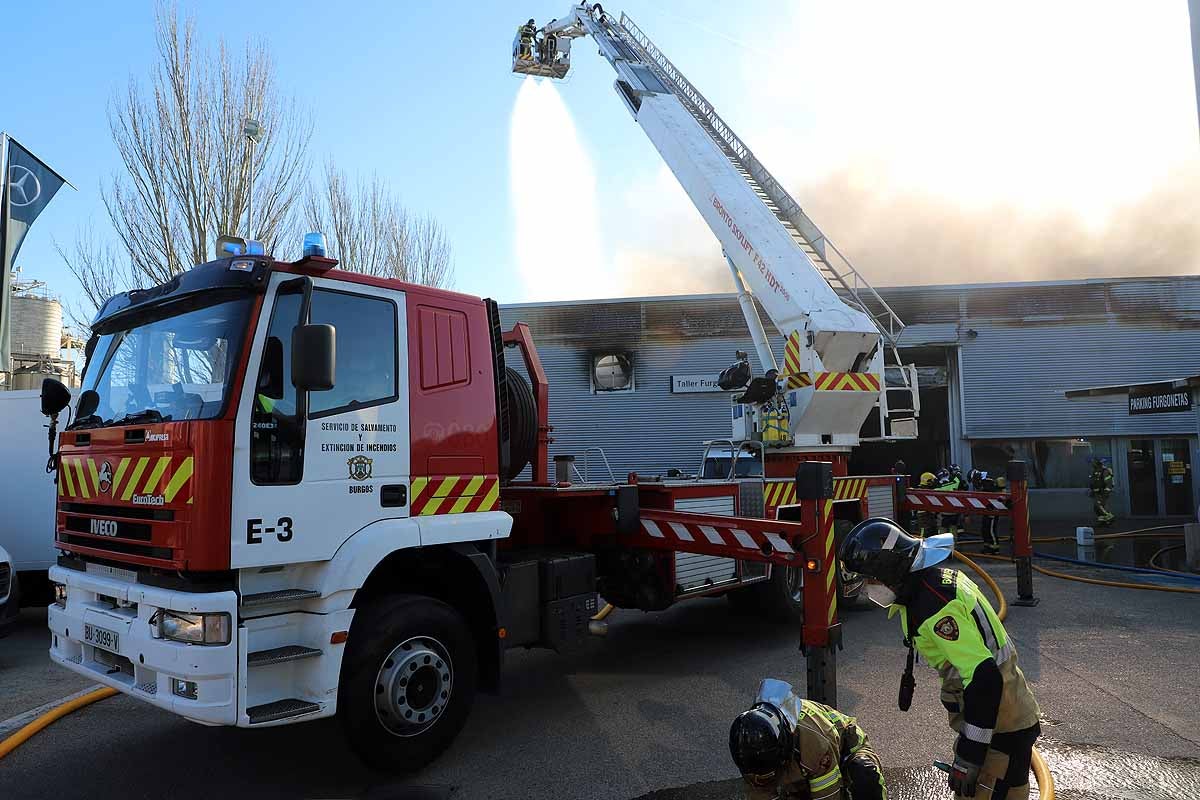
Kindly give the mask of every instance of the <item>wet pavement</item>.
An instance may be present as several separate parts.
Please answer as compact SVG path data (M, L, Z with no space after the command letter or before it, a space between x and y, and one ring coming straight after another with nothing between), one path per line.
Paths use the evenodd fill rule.
M1038 749L1051 767L1055 782L1055 795L1058 800L1192 800L1200 796L1200 759L1148 757L1109 748L1059 742L1049 739L1039 741ZM925 768L891 768L885 770L889 800L951 800L945 773L931 766ZM643 795L635 800L742 800L747 796L742 780L734 779L660 790ZM1034 781L1030 793L1031 799L1040 797Z

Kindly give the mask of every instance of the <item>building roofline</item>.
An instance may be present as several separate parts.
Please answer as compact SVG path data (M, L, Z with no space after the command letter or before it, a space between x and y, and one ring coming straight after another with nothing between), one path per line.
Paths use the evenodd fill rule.
M1200 280L1200 275L1170 275L1166 276L1122 276L1116 277L982 283L946 284L923 284L877 287L881 293L924 290L948 293L979 290L1038 288L1056 288L1093 285L1106 285L1137 282L1168 282L1192 280ZM613 303L636 303L641 302L735 300L737 296L734 292L717 293L612 297L566 300L530 301L515 303L500 303L501 307L515 309L537 307L541 308L578 306Z

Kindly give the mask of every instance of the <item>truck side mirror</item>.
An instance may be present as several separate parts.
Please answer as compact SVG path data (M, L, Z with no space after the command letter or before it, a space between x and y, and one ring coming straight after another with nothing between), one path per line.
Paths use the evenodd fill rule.
M283 345L279 337L271 336L266 339L262 359L262 365L257 389L259 393L273 399L283 399L283 378L284 366Z
M64 384L55 378L45 378L42 383L40 401L42 414L46 416L54 416L61 412L69 403L71 399L70 392Z
M294 327L292 342L292 383L297 389L312 391L325 391L333 388L335 383L336 335L334 326L326 324L307 324Z
M98 409L100 398L97 392L89 389L81 393L76 411L76 419L82 419L92 416Z

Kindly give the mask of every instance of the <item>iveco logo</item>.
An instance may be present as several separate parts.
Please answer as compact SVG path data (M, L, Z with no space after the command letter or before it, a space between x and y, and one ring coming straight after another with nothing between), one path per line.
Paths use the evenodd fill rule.
M90 519L90 531L92 534L112 537L118 536L118 526L117 522L113 520L95 519Z

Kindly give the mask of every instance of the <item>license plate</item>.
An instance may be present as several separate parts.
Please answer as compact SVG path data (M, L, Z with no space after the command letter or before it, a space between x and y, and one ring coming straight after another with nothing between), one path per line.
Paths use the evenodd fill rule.
M85 623L84 632L84 639L86 643L110 652L115 654L119 654L119 638L118 633L104 628Z

